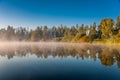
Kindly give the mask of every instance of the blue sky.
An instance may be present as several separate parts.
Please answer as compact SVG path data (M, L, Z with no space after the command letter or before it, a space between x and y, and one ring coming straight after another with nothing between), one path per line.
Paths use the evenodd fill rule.
M24 27L29 27L33 28L39 25L46 25L50 26L50 27L54 25L57 26L61 24L65 25L70 26L78 24L85 24L90 25L94 22L96 22L98 25L102 18L112 18L115 20L120 13L120 0L0 0L0 27L7 27L7 25L11 25L15 27L23 26Z

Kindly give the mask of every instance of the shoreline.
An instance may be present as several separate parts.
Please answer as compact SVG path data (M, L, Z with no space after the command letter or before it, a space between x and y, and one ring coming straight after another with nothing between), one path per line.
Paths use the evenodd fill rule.
M93 43L87 42L65 42L59 41L61 42L51 41L33 41L35 42L31 41L0 41L0 44L4 44L5 42L5 44L10 43L45 43L43 44L52 43L60 43L64 44L62 43L67 44L93 44L96 45L94 44L99 45L120 45L120 43L116 43L102 42L91 42Z

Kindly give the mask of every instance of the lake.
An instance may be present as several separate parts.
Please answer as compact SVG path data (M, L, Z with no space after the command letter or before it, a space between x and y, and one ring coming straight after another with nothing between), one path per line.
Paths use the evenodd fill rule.
M20 43L18 42L14 43L10 42L6 43L5 42L0 44L0 80L120 80L120 45L103 45L76 43L56 43L52 42L42 43Z

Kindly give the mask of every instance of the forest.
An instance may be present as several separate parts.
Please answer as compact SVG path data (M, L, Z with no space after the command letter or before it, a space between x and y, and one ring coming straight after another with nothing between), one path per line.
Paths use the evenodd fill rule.
M6 28L1 28L0 31L0 41L31 41L36 42L43 41L47 41L64 42L83 42L94 43L92 42L97 43L99 42L104 43L120 43L120 16L118 16L115 22L113 19L109 18L102 19L98 25L94 22L93 25L87 25L83 24L79 25L77 24L73 26L69 27L70 26L65 26L61 24L60 26L55 26L51 27L45 26L37 26L36 29L32 29L21 27L14 28L13 26L8 25L8 27Z

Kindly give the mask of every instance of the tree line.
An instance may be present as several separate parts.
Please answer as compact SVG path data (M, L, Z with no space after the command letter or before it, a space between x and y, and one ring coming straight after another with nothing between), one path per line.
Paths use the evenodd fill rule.
M105 41L109 40L114 41L118 41L119 43L120 39L120 16L118 16L116 21L112 20L114 19L108 18L102 19L99 25L97 25L94 21L93 25L87 26L89 25L83 25L85 24L80 25L76 24L77 25L69 27L67 26L63 26L61 23L61 25L56 27L56 26L51 27L45 26L39 26L35 28L37 29L22 28L24 27L13 28L12 26L8 26L5 30L5 28L1 28L0 31L0 40L2 41L6 41L4 40L9 41L55 41L72 42L86 42Z

